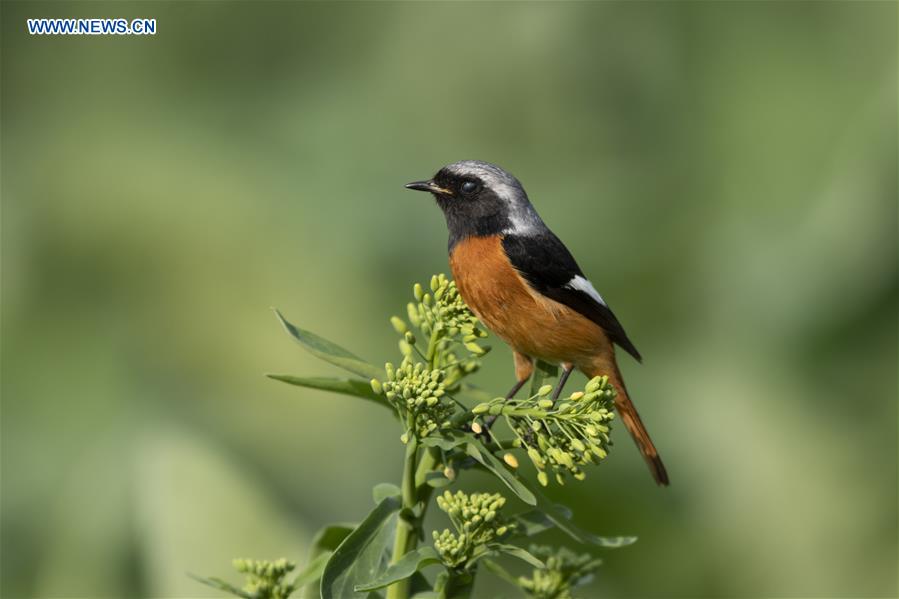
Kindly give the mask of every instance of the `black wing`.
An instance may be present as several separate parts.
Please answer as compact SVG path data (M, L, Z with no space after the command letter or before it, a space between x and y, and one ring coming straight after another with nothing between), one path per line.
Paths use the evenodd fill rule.
M503 238L503 247L512 264L534 289L546 296L575 310L603 328L611 340L617 344L639 361L643 361L640 354L628 337L620 323L607 305L595 298L588 292L569 286L570 282L576 277L587 279L566 247L553 233L548 231L535 235L508 235Z

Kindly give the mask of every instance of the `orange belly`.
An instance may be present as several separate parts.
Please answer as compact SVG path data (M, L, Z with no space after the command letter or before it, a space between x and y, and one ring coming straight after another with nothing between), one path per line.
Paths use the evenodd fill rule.
M583 369L594 362L599 354L607 354L612 348L609 340L602 328L576 311L533 290L510 263L503 250L500 236L470 237L456 244L450 256L450 266L460 294L479 319L495 334L520 353L551 362L570 362Z

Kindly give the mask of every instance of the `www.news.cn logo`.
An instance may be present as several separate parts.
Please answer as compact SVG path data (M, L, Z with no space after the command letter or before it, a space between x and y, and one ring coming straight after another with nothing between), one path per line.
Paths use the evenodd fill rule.
M156 35L156 19L135 18L130 21L122 18L112 19L44 19L27 19L28 32L32 35Z

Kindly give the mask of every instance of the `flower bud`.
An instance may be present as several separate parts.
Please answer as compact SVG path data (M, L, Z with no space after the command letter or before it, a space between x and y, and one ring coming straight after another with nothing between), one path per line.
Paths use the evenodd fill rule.
M407 316L410 322L415 326L420 326L421 322L418 312L417 306L411 302L407 304Z
M509 453L505 453L503 457L504 462L513 468L518 468L519 464L517 458L513 454Z
M464 343L464 347L473 354L480 356L485 354L486 352L485 348L483 348L475 343L471 342L467 343Z
M403 334L407 332L408 328L405 322L400 318L396 316L392 316L390 319L391 324L396 332L400 334Z
M541 470L545 467L545 462L543 458L540 454L536 449L531 447L527 451L529 457L536 467Z

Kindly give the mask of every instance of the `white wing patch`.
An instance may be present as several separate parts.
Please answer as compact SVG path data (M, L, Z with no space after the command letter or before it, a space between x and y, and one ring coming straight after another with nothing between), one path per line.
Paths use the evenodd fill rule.
M579 275L575 275L564 287L581 291L587 294L596 301L602 305L606 307L606 303L599 293L594 287L590 281Z

